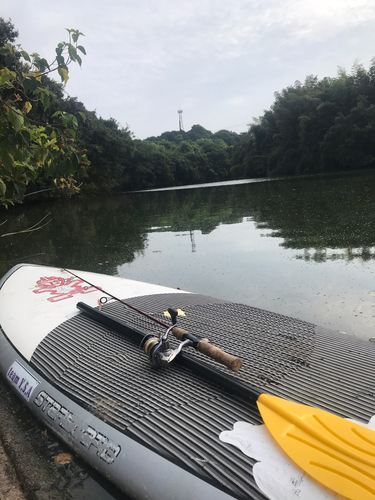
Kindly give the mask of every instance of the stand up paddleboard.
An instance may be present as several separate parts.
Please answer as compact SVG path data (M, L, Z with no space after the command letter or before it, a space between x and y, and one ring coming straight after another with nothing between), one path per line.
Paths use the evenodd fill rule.
M97 274L31 265L19 265L10 270L0 281L0 371L24 404L78 454L127 494L138 499L169 500L296 498L345 498L375 499L375 432L365 426L375 413L375 345L295 319L239 304L159 286ZM347 432L348 419L357 420ZM315 426L319 418L326 428Z

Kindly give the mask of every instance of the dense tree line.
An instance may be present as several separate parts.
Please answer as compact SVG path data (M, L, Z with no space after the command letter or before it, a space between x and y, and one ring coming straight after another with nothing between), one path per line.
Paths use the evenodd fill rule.
M145 189L199 183L219 181L231 178L231 162L235 145L240 141L240 135L227 131L220 131L214 134L199 125L194 125L189 132L165 132L160 136L143 140L135 139L129 128L122 128L117 121L112 118L108 119L98 118L96 114L85 109L84 105L73 98L63 98L55 104L58 108L71 114L84 113L86 118L77 132L76 140L79 147L85 151L90 162L90 166L80 177L83 192L99 192L117 190Z
M225 180L231 177L231 164L234 149L240 138L238 134L223 130L213 133L198 125L194 125L189 132L179 131L165 132L158 137L152 137L142 141L135 141L135 154L133 160L132 185L137 188L146 188L211 182Z
M219 181L238 178L279 176L371 167L375 167L375 58L368 71L356 63L349 75L342 69L336 78L307 77L303 85L299 82L275 94L275 101L269 110L251 124L247 133L239 134L225 130L214 133L196 124L188 131L172 131L144 140L135 139L131 131L122 127L114 118L104 119L85 108L84 104L66 94L64 86L68 79L68 65L72 62L82 63L79 53L85 53L84 48L76 44L80 33L69 29L69 42L60 43L56 49L55 67L37 54L31 56L13 44L18 34L11 22L0 19L0 203L16 201L35 193L53 196L77 192L96 193L120 190L145 189ZM56 83L49 75L56 69L63 83Z
M306 174L375 167L375 57L367 70L356 63L349 74L340 68L337 77L319 79L314 76L308 76L303 85L299 82L275 94L275 101L269 110L251 124L247 133L239 134L224 130L213 133L198 125L194 125L189 132L177 131L164 132L158 137L151 137L143 141L131 139L131 134L128 130L128 155L122 164L124 170L117 187L131 189L139 189L209 182L251 177L264 177ZM89 157L94 166L98 163L92 152Z
M242 139L235 153L232 174L247 177L258 177L282 175L297 175L301 174L363 168L375 166L375 57L367 72L362 65L355 64L350 75L340 68L337 78L324 78L320 80L313 76L307 77L303 85L299 82L275 94L275 101L270 110L266 111L263 116L250 126L249 131Z

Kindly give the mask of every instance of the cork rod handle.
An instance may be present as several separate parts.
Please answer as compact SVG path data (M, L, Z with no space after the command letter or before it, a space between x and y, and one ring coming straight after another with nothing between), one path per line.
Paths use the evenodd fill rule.
M210 342L202 340L198 344L197 350L203 354L226 366L228 368L233 371L239 371L242 365L242 361L238 358L230 354L211 344ZM173 334L178 340L183 341L183 335L187 332L179 327L174 327L172 331Z

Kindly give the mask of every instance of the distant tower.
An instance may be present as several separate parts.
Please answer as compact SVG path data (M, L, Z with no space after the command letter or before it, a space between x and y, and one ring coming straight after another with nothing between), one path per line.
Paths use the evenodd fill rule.
M182 116L183 110L178 110L179 118L179 129L180 131L184 131Z

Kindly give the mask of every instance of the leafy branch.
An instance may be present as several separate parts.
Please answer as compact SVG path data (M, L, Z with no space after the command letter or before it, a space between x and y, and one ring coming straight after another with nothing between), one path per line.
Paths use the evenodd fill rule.
M84 47L78 44L78 40L83 34L77 30L68 29L69 37L68 42L60 42L56 48L56 57L50 64L37 53L28 54L20 45L6 44L0 48L0 62L3 66L0 70L0 203L6 206L22 200L25 194L27 185L42 175L53 180L56 187L56 179L72 179L79 168L86 168L89 164L85 153L75 148L74 143L79 125L77 117L83 120L87 119L82 111L75 115L60 111L55 112L46 120L45 114L56 97L50 86L49 74L55 71L60 75L61 81L65 86L69 78L69 66L72 62L82 64L81 54L86 54ZM59 187L63 187L66 183L60 183Z

